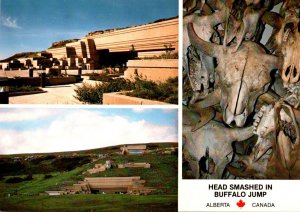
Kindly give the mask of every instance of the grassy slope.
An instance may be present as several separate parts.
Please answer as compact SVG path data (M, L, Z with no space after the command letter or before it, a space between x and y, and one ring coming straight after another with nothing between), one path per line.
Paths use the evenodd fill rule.
M12 184L7 184L2 181L0 183L0 190L1 194L5 195L9 194L28 195L37 195L40 193L50 189L56 190L60 188L58 187L63 184L63 183L67 181L71 183L73 182L74 183L81 179L77 176L88 167L85 165L83 166L75 169L68 172L52 173L50 174L54 177L48 179L44 179L44 175L43 174L33 175L33 180L29 181L25 181L20 183Z
M50 211L120 211L177 211L177 195L157 195L141 196L119 195L87 195L82 194L78 195L53 196L51 197L47 196L43 196L25 197L27 196L4 198L6 199L0 199L0 203L1 209L6 210L31 211L49 210Z
M121 177L130 176L141 176L142 179L146 180L146 186L153 187L157 190L153 193L160 194L177 194L177 181L178 159L175 155L153 154L147 154L143 155L115 155L111 156L112 160L118 163L133 162L147 162L151 164L151 169L137 168L111 169L103 172L91 175L94 177L102 177L107 176L105 177L117 176ZM104 163L105 159L104 160L100 160L97 162Z
M109 153L107 157L101 160L96 161L95 163L102 163L109 159L116 163L135 162L147 162L151 163L151 169L146 169L140 168L112 169L99 173L85 176L139 176L146 181L145 186L156 188L152 195L146 196L112 195L72 195L55 197L43 196L36 196L46 190L56 190L63 185L73 184L84 177L79 175L95 164L87 164L70 171L51 173L53 177L49 179L44 179L44 174L35 174L32 181L27 181L15 184L8 184L4 183L7 176L0 181L0 209L5 210L28 210L32 211L45 209L63 211L67 209L71 210L75 208L80 211L91 210L111 209L120 210L130 207L133 211L145 210L149 209L165 211L168 209L175 212L177 208L177 177L178 159L176 155L169 155L157 153L153 153L142 155L122 155L116 154L118 148L113 147L104 151L98 150L89 150L88 153ZM164 144L159 146L160 148L169 146ZM86 150L85 152L78 152L78 154L87 154ZM7 194L13 195L9 199ZM64 153L55 153L59 155Z

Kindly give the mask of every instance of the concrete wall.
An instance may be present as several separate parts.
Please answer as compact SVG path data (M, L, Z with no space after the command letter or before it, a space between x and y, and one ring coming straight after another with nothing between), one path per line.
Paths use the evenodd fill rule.
M118 52L127 51L131 50L133 44L135 51L141 51L157 49L165 49L165 45L170 45L177 50L178 48L178 18L156 23L141 25L143 26L131 27L126 29L116 30L111 32L107 32L100 34L93 35L87 37L94 39L97 50L108 49L112 52Z
M47 78L46 85L59 85L68 84L72 84L77 82L76 77L70 76L69 77L65 77L53 78Z
M153 59L149 60L129 60L127 64L128 69L125 71L124 76L125 79L134 80L135 76L135 72L136 72L144 78L157 82L163 82L167 80L169 78L173 78L178 76L178 60L176 59Z
M29 72L28 70L14 71L1 71L0 69L0 77L6 77L10 78L19 77L29 77ZM38 77L38 74L42 72L44 72L40 70L38 71L39 70L34 70L34 77Z
M125 96L127 95L122 95L122 92L118 92L114 93L104 93L103 96L103 104L108 105L163 105L168 104L163 102L150 100L135 97Z
M73 47L69 47L65 46L66 47L63 47L47 49L47 52L52 54L52 57L55 58L59 59L64 58L69 58L74 57L76 56L76 52L74 48Z
M8 85L16 85L20 86L23 85L40 86L41 84L41 78L39 77L20 77L16 78L8 78L8 82L7 80ZM77 78L73 76L68 76L70 77L49 78L46 79L46 84L47 86L58 85L68 84L72 84L77 82Z

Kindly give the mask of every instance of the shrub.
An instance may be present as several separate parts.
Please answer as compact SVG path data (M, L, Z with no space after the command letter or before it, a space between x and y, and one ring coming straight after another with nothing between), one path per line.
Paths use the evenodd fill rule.
M0 169L2 174L5 175L14 175L21 172L26 168L24 164L20 161L13 161L5 159L1 159L0 162Z
M157 84L153 81L145 80L140 76L137 76L134 83L128 80L120 78L114 80L110 82L104 82L101 84L96 84L96 86L92 86L88 84L83 83L83 85L75 89L76 94L75 98L85 103L96 104L102 104L103 100L103 93L107 93L123 91L133 91L127 93L127 95L142 98L154 100L162 101L173 104L178 104L178 78L168 79L165 83L161 83Z
M10 86L9 89L10 92L26 92L39 91L43 91L43 90L36 86L32 86L28 85L29 86Z
M169 53L164 53L158 56L145 57L142 59L178 59L178 54L177 52L173 53L167 52Z
M15 183L19 183L24 181L24 179L20 177L10 177L12 178L8 178L5 182L6 183L11 183L11 184Z
M45 176L44 174L44 179L49 179L53 177L51 174L46 174Z
M90 162L90 160L88 156L83 156L81 157L74 157L72 158L68 157L58 158L53 161L52 164L56 169L56 170L61 171L69 171L76 168L77 167L85 164Z
M103 93L117 92L120 91L126 90L130 90L134 88L134 84L128 80L122 79L123 78L118 78L108 83L108 82L99 83L94 86L88 85L90 84L83 83L83 85L78 87L75 90L76 95L75 98L85 103L96 104L102 104L103 100Z
M56 158L56 156L54 155L48 155L44 157L44 160L51 160Z
M28 174L23 180L24 181L29 181L33 179L32 174Z
M136 80L136 84L135 89L131 92L126 95L142 98L154 100L163 101L167 103L176 104L178 103L178 79L177 77L175 78L171 78L166 81L166 82L157 84L152 81L141 80L141 79Z
M109 82L113 81L113 78L112 77L105 74L104 75L92 76L89 77L90 80L100 81L105 82Z
M30 159L30 163L34 164L35 165L36 165L44 161L51 160L57 158L53 155L47 155L49 156L39 157L38 157Z

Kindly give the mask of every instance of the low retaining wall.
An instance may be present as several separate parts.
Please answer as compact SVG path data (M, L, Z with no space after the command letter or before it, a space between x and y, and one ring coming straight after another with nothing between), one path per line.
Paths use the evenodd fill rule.
M123 94L125 92L116 92L114 93L104 93L103 96L103 104L108 105L161 105L168 104L163 102L157 101L144 99L135 97L127 96Z
M22 70L6 71L1 71L0 69L0 77L6 77L10 78L21 77L29 77L29 71L27 70ZM36 77L40 76L38 75L43 72L42 70L34 70L33 72L33 76Z
M105 72L102 70L82 70L82 74L84 75L85 74L91 74L93 73L102 74ZM66 70L66 73L69 75L76 75L78 74L78 70L74 69L76 70ZM65 74L65 70L62 70L61 73L64 74Z
M77 82L77 78L74 76L70 76L68 77L64 77L60 78L62 77L56 78L47 78L46 83L47 86L56 85L71 84L75 83Z
M21 77L19 78L8 78L4 81L2 81L0 82L0 86L29 86L27 85L34 86L40 86L41 84L41 78L39 77ZM50 78L46 78L46 86L59 85L76 83L80 81L81 78L79 78L75 76L71 76L67 77Z
M178 60L176 59L148 59L146 60L129 60L127 64L128 69L126 70L124 74L124 78L127 79L134 81L135 75L136 73L143 78L157 82L164 82L169 78L179 77L178 76Z
M29 77L29 71L27 70L23 70L5 71L1 71L0 69L0 77L6 77L10 78L21 77ZM87 74L96 73L101 74L105 72L102 70L82 70L82 74ZM61 70L61 74L65 74L66 73L72 75L76 75L78 74L78 70ZM40 73L44 72L46 71L40 70L34 70L33 72L33 76L36 77L38 77Z

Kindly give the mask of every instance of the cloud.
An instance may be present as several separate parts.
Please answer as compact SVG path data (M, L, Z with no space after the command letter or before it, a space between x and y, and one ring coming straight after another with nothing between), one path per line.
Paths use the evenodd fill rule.
M26 153L66 151L90 149L129 143L165 142L177 142L177 126L159 125L147 123L145 120L137 121L130 121L130 120L120 116L104 116L101 114L93 111L81 110L75 110L70 112L69 112L63 117L54 121L46 128L40 128L32 130L23 131L11 130L0 130L0 154Z
M18 26L17 21L16 19L11 19L13 18L9 17L0 16L0 20L2 25L10 28L20 28L22 27Z
M153 110L148 108L134 107L136 108L132 108L132 111L136 113L140 113L149 112Z
M30 108L32 109L27 109L5 110L1 110L0 113L0 122L4 123L15 122L27 121L32 120L36 120L52 116L58 113L60 111L54 110L50 110L38 109Z

